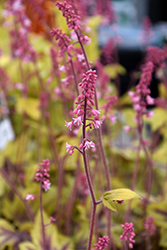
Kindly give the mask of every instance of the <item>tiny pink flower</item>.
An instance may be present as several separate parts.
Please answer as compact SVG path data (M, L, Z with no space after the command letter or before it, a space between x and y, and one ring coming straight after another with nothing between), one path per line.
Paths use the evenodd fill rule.
M135 109L133 110L139 111L141 107L140 106L139 104L134 104L133 108Z
M111 116L109 117L110 121L114 124L115 124L117 119L111 112Z
M131 130L131 127L129 126L124 126L124 130L128 132L129 131Z
M56 219L51 216L50 219L50 221L51 223L56 221Z
M66 72L66 69L64 65L63 65L59 67L59 70L63 72Z
M147 95L146 98L147 104L152 105L154 104L154 100L151 96Z
M102 121L98 120L94 120L93 126L95 129L99 129L102 124Z
M131 91L129 91L128 94L130 98L133 98L135 95L135 93Z
M66 144L66 149L68 153L71 149L72 147L73 146L67 143Z
M74 150L72 148L69 152L70 157L74 152Z
M73 118L73 125L76 126L80 126L82 124L82 120L80 115L79 117L75 118Z
M62 92L60 88L56 87L54 90L54 91L59 97L62 93Z
M146 112L146 117L151 118L149 117L153 117L154 113L155 112L151 111L147 113Z
M83 54L78 54L77 57L80 63L81 62L84 60L85 60L85 58Z
M69 122L66 122L65 120L65 126L69 129L71 130L72 129L73 121Z
M27 200L34 200L35 196L31 194L27 194L26 199Z
M51 182L50 184L49 180L45 180L43 183L43 186L42 184L43 190L44 188L46 192L49 188L50 189Z
M95 144L91 141L89 141L87 140L84 145L84 149L87 150L91 148L94 148L95 146Z

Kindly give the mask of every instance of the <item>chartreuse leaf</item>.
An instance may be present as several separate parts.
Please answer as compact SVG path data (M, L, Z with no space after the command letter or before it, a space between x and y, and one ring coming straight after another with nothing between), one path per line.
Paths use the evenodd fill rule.
M161 228L160 233L160 241L159 245L164 248L167 248L167 229Z
M24 242L20 244L19 245L19 250L37 250L37 247L35 245L30 242Z
M40 117L40 111L38 107L39 107L39 100L34 98L19 98L17 99L16 108L17 112L21 114L25 112L28 115L32 118L36 120L38 120Z
M144 117L144 121L150 123L151 125L152 130L155 131L165 124L167 123L167 121L166 110L164 109L159 108L155 108L154 111L154 115L151 117L150 118Z
M69 238L63 235L59 234L57 229L55 225L52 224L46 227L45 228L45 233L46 239L47 249L58 250L64 249L66 249L67 244L69 248L67 249L74 249L74 247ZM43 241L41 231L41 219L40 212L38 212L36 216L34 226L31 232L32 241L35 246L38 250L43 250ZM46 213L43 210L44 223L46 224L50 222L50 220Z
M120 74L122 75L126 73L126 69L122 66L119 64L110 64L104 67L105 72L109 75L111 79L115 79L119 73Z
M112 210L113 211L117 211L117 209L114 203L116 202L114 201L120 201L124 200L137 199L141 198L138 194L133 191L129 189L123 188L119 188L121 189L116 189L109 191L108 191L103 194L102 201L104 205L105 206Z
M13 227L7 221L3 219L0 219L0 249L6 249L7 246L7 249L14 249L13 247L19 244L22 240L28 236L27 232L21 231L15 231Z

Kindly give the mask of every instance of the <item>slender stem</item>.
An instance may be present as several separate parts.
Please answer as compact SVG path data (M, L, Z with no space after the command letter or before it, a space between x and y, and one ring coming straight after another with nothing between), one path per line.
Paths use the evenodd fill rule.
M90 192L92 200L92 201L95 205L96 201L95 196L92 183L91 180L90 172L89 169L88 164L87 157L85 149L83 149L83 156L85 171L88 184L88 185ZM86 138L86 110L87 102L87 98L85 97L84 107L84 111L83 126L83 142Z
M98 137L100 148L101 155L103 164L106 177L107 181L107 190L110 190L111 188L110 176L109 167L108 167L105 155L104 148L102 140L102 137L101 126L98 130ZM86 64L89 71L90 67L90 64L89 64L85 49L84 48L83 44L80 38L78 31L76 29L76 34L82 50L85 58ZM111 212L109 211L107 211L107 222L108 224L107 231L109 238L111 235ZM98 105L96 89L95 90L95 106L98 111ZM113 243L113 247L115 248L115 246Z
M18 196L24 205L28 216L31 221L34 221L34 215L31 209L31 208L25 199L21 194L13 183L10 179L6 172L1 168L0 171L0 173L3 178L10 187L13 192Z
M90 250L91 249L91 245L93 236L93 232L95 221L96 206L96 205L93 201L92 206L91 218L90 231L88 243L87 250Z
M131 189L134 190L137 178L138 169L139 163L139 159L141 147L142 146L141 141L141 134L140 136L140 142L138 147L137 154L136 162L134 171L133 176L132 182ZM130 200L128 206L127 212L125 218L126 223L129 219L130 213L130 211L132 200Z
M46 247L46 241L45 232L45 228L43 216L43 205L42 190L42 180L40 183L40 208L41 222L42 235L43 245L43 250L47 250Z

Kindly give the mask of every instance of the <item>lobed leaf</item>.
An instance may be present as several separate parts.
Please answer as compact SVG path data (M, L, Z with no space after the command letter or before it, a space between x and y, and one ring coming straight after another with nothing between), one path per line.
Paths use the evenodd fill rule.
M133 191L129 189L123 188L119 188L121 189L116 189L109 191L108 191L103 194L102 201L104 205L105 206L112 210L113 211L117 211L117 209L114 202L117 201L128 200L133 199L137 199L141 198L138 194Z

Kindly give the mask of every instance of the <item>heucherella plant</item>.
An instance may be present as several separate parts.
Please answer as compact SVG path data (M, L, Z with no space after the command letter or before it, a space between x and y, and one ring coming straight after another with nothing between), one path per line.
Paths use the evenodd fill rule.
M102 28L113 21L114 17L111 0L76 0L60 1L53 7L53 1L21 0L1 1L0 6L7 8L3 11L0 46L0 105L0 138L2 133L1 126L6 117L10 120L15 132L15 140L8 143L5 149L0 151L0 249L39 250L68 250L83 249L94 250L129 249L144 245L149 249L153 246L166 247L166 229L165 216L167 208L166 204L167 176L164 171L166 167L167 129L166 111L167 107L167 82L166 71L167 47L161 48L145 45L146 56L142 61L138 72L132 75L134 82L133 88L128 95L122 95L122 79L118 76L126 71L118 61L118 55L117 46L119 42L115 24L111 25L115 35L102 49L98 45L98 24ZM151 90L154 77L161 81L158 85L159 95L157 99ZM148 22L143 33L144 41L148 43L150 36L150 28ZM39 24L47 27L38 32L36 28ZM46 19L55 14L55 23ZM139 201L138 191L142 194L143 200ZM8 132L5 127L4 136L8 136ZM125 131L130 133L126 134L122 130L123 124ZM45 159L37 166L41 159ZM128 86L133 86L131 81Z
M82 75L82 81L77 85L76 75L74 70L71 52L72 50L77 52L74 47L74 44L70 44L69 38L59 29L51 31L52 36L55 36L55 39L58 40L58 44L60 48L60 56L62 56L65 51L68 56L67 58L70 62L73 74L73 78L75 79L75 86L77 94L77 100L75 101L76 107L71 113L73 117L71 122L65 122L66 127L71 130L75 127L82 127L82 140L79 146L66 143L66 149L70 156L73 154L75 149L79 151L83 158L85 173L91 198L92 204L92 211L91 218L90 231L87 249L90 250L92 243L93 231L95 222L96 210L97 205L103 202L105 206L112 210L116 211L115 207L107 204L112 204L116 200L120 204L125 200L135 198L140 198L137 194L129 190L123 189L117 190L108 191L109 195L108 197L106 193L103 195L103 199L96 200L94 188L92 182L90 169L89 164L87 151L91 150L96 150L95 142L91 141L88 137L87 129L95 129L100 130L102 125L102 120L100 120L100 112L98 108L98 104L95 85L97 78L96 70L92 70L85 51L83 43L89 39L81 33L81 27L80 18L75 12L71 5L67 4L67 2L61 3L57 1L56 5L62 13L65 18L69 29L73 29L78 39L78 43L80 44L83 55L82 59L86 65L87 69ZM111 102L110 106L116 101L115 97L109 102ZM109 173L106 165L105 171L109 179ZM106 113L108 112L109 106L105 106ZM111 117L112 122L115 122L114 118ZM110 187L110 183L108 181L108 187ZM79 93L79 89L81 89L81 93ZM99 136L99 140L101 140L101 136ZM99 249L105 249L103 248L96 248ZM101 145L102 148L102 142Z

